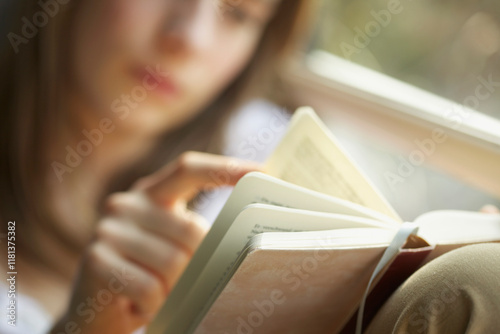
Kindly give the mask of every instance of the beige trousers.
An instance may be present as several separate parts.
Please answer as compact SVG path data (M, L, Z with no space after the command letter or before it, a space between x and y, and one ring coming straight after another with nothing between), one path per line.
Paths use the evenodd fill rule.
M428 263L412 275L390 298L379 311L367 329L365 334L383 334L387 333L416 334L424 333L435 334L475 333L488 334L500 334L500 244L480 244L463 247L448 253Z

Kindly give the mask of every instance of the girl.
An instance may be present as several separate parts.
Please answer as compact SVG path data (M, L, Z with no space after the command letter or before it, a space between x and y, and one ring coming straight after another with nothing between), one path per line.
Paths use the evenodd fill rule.
M1 4L7 31L1 62L0 100L3 108L0 118L1 222L6 225L9 239L15 237L15 262L7 263L6 247L2 247L2 270L18 272L8 285L0 284L0 298L2 307L18 302L0 324L1 333L131 333L149 323L166 298L205 234L207 227L202 218L191 210L189 204L196 194L214 182L214 174L231 186L245 173L260 168L256 164L193 151L214 152L220 122L242 97L277 91L276 71L310 17L311 0L42 0L38 1L19 0ZM456 332L463 332L463 328L491 329L496 319L477 316L484 308L493 314L498 313L498 294L493 293L500 252L496 244L469 250L465 248L432 262L414 275L386 304L369 329L372 333L441 331L438 326L453 324ZM442 277L455 277L454 286L464 286L457 296L460 313L450 306L435 318L417 313L445 288ZM479 289L467 288L480 281ZM17 296L8 297L13 286ZM464 268L463 275L457 275L457 268Z
M217 133L216 126L244 92L256 94L255 82L271 84L277 68L306 24L312 2L300 0L183 0L72 0L45 0L2 3L5 22L9 23L2 55L0 99L3 110L1 114L1 221L15 226L18 312L16 328L27 333L44 333L59 319L52 333L130 333L149 322L164 301L205 234L207 227L200 216L188 209L188 202L218 174L229 184L233 184L246 172L257 169L259 165L204 153L185 152L189 150L207 151L210 140ZM112 301L104 307L96 299L104 288L113 293ZM7 271L7 253L2 258L2 270ZM2 284L1 297L7 296L7 287ZM265 91L274 91L268 84Z

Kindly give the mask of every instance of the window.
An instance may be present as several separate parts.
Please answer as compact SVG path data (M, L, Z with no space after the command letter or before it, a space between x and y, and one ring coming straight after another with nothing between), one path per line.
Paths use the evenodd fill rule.
M500 206L500 183L497 178L500 167L500 54L500 4L494 1L400 0L323 0L317 28L309 44L305 59L299 55L283 75L289 86L290 106L312 105L358 164L405 220L411 220L420 214L431 210L446 209L478 210L484 204L490 203ZM438 143L433 136L437 133L445 134L446 140Z
M320 23L313 45L313 49L321 49L410 84L472 108L494 117L500 118L500 3L496 0L458 1L443 0L323 0Z

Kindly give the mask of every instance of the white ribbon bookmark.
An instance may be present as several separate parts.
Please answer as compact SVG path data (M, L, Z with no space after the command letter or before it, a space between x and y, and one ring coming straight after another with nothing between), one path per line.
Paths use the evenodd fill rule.
M403 223L390 244L384 253L371 276L360 305L357 317L356 328L356 334L362 334L362 326L363 316L366 299L369 293L372 284L374 279L380 272L399 252L406 242L409 236L416 233L418 230L418 225L414 223L407 222Z

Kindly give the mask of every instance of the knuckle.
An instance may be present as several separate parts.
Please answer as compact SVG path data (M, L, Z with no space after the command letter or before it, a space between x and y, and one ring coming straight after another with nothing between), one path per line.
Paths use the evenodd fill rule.
M150 183L150 179L151 177L144 176L139 178L133 183L132 188L133 189L137 190L141 190L143 189Z
M115 193L110 195L105 201L105 208L110 212L114 213L118 211L124 205L129 197L127 193L123 192L119 193Z
M104 219L97 225L96 230L96 234L98 239L101 239L114 235L115 229L115 223L110 219Z
M208 223L204 217L192 211L187 211L187 217L185 226L187 230L189 236L196 239L199 239L204 237L208 230Z
M171 251L168 254L165 260L165 268L167 268L168 272L177 272L178 270L183 268L187 263L189 259L189 258L185 251L181 249L178 247L172 247Z
M163 294L163 289L160 280L152 276L148 275L141 280L137 282L136 290L137 296L149 303L153 303L154 305L155 300L161 299Z
M87 262L86 260L87 268L94 272L103 272L107 264L106 258L104 252L104 244L100 242L93 242L89 247L87 253Z
M101 242L95 242L91 244L88 249L87 256L90 261L100 261L102 256L102 247L100 243Z
M172 290L178 279L186 267L189 261L189 257L186 252L177 247L173 247L166 257L165 262L164 282L164 286L168 292Z
M183 234L185 235L187 240L195 240L199 239L200 235L202 234L202 230L200 226L195 222L191 220L186 220L182 226Z
M189 170L193 165L200 153L193 151L186 151L179 156L177 160L177 170L181 172Z

